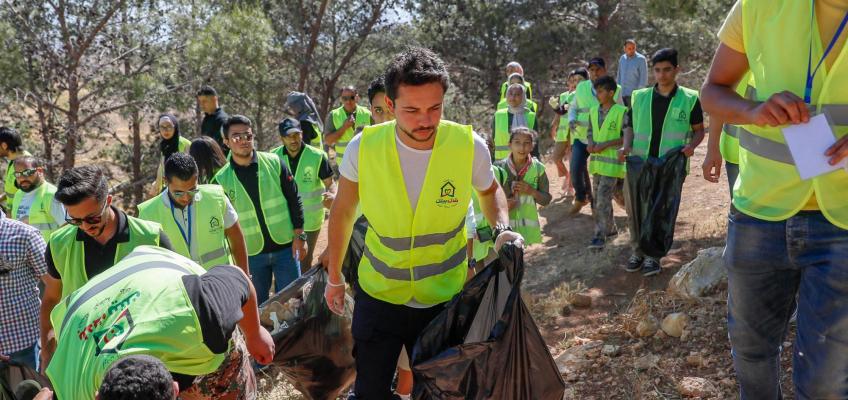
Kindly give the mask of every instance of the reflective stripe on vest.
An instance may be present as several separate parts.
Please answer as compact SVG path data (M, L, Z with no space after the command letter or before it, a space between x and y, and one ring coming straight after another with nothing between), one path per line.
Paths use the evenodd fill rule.
M278 244L286 244L291 242L293 238L293 227L288 211L287 202L280 186L281 160L276 154L254 151L255 157L258 164L258 179L259 201L266 227L273 241ZM262 234L254 204L241 182L236 176L231 163L227 162L215 176L215 181L222 186L237 212L249 255L255 255L260 253L264 246L264 238Z
M325 190L323 182L318 175L319 169L324 156L322 151L309 145L303 145L300 157L296 171L293 171L295 180L298 187L298 192L301 199L304 216L304 225L303 230L307 232L313 232L321 229L324 219L323 194ZM279 156L291 171L291 166L288 153L285 149L285 146L281 146L271 151Z
M334 145L334 150L336 153L336 163L340 166L346 147L355 135L355 132L358 128L370 125L371 119L371 113L367 108L357 105L354 126L348 129L339 137ZM340 128L348 118L347 114L343 106L330 111L334 127Z
M510 131L508 110L504 109L505 110L500 110L495 113L495 130L494 134L495 156L495 160L500 160L506 158L510 153L509 145ZM530 112L526 113L526 117L529 129L535 129L536 112Z
M740 131L740 161L739 176L734 191L733 204L739 211L756 218L768 221L780 221L790 218L810 203L810 198L815 197L815 203L829 222L843 229L848 228L848 172L840 169L805 180L801 179L795 166L785 157L782 127L744 125L743 129L757 138L751 141L744 132ZM744 0L742 4L745 52L756 89L755 101L764 102L774 94L787 91L803 98L808 57L815 63L823 56L822 40L826 46L831 37L819 39L818 21L813 17L811 26L812 2L789 0ZM833 132L836 140L848 136L848 115L846 111L848 98L848 46L843 46L839 53L835 52L813 78L810 106L817 112L827 111L833 124ZM754 38L770 38L766 42Z
M195 234L197 257L192 256L191 250L175 220L171 209L166 203L168 196L167 191L138 205L139 218L159 223L170 240L175 252L200 264L207 269L218 265L233 264L229 250L229 243L225 233L224 220L224 214L226 210L225 195L221 186L217 185L198 185L198 193L192 203L192 230Z
M593 143L601 143L613 141L621 139L622 135L622 128L627 108L622 105L614 104L608 111L603 123L599 123L600 113L600 107L594 107L590 112L590 120L592 125L593 139ZM616 146L606 148L603 152L591 154L589 162L589 173L593 175L599 175L617 178L624 178L625 172L624 163L619 161Z
M466 253L467 238L463 229L472 191L472 163L474 151L473 134L470 127L442 120L437 128L435 142L416 208L412 210L403 182L403 174L398 156L394 121L364 128L359 155L359 189L362 211L370 223L365 240L366 249L359 265L359 283L363 290L374 298L394 304L404 304L413 299L421 304L438 304L447 301L462 289L467 272Z

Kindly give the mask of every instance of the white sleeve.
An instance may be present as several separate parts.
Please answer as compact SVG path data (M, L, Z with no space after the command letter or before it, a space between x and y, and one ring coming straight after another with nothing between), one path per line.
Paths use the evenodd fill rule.
M356 135L346 146L342 163L339 167L339 174L352 182L358 182L358 154L362 135Z
M475 237L477 225L475 218L475 215L473 207L473 203L469 203L468 211L466 217L466 227L467 239L472 239Z
M61 226L61 225L65 224L65 219L66 215L64 207L61 203L54 198L51 204L51 215L57 225Z
M225 229L231 228L238 220L238 215L227 196L224 196L224 198L226 209L224 213L224 225Z
M480 135L474 134L474 157L472 169L472 183L474 188L479 191L483 191L489 188L492 184L495 178L494 174L491 167L491 156L485 140Z

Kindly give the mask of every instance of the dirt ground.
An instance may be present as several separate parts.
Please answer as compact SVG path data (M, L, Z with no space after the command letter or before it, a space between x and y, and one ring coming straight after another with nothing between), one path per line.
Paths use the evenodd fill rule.
M622 269L630 254L625 211L617 206L614 214L621 234L600 253L586 249L592 234L592 217L588 205L576 216L568 216L571 197L562 195L562 181L552 163L546 163L554 201L540 211L544 237L542 244L531 246L526 252L527 269L523 281L524 297L555 359L568 351L586 349L585 360L562 374L566 384L566 399L675 399L684 398L677 386L684 377L704 378L713 387L712 394L701 398L728 399L738 398L726 327L726 291L722 288L712 296L696 303L682 301L665 292L669 280L680 267L695 258L697 250L724 245L729 198L726 179L723 175L720 183L712 184L703 179L700 167L707 148L702 144L692 159L691 172L685 183L672 251L662 261L663 270L660 275L648 278L626 272ZM687 313L690 322L683 338L668 337L661 332L644 339L634 334L635 325L649 314L660 320L673 311ZM264 377L266 391L261 398L274 399L300 399L287 383ZM791 337L783 344L789 351L784 351L784 396L793 399L790 379ZM574 292L586 293L593 299L589 308L569 307L567 299ZM323 233L316 249L320 250L326 245ZM607 353L605 346L616 351Z

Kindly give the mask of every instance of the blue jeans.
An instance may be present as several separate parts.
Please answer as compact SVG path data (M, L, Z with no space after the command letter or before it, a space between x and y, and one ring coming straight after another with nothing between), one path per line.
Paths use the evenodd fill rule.
M274 293L278 292L300 276L300 265L299 261L294 259L291 246L274 252L262 253L249 257L248 262L253 284L257 294L257 301L259 305L265 302L269 297L269 293L273 274L274 282Z
M10 354L9 353L10 361L12 362L24 365L38 372L39 363L40 349L41 348L37 340L33 345L29 347Z
M587 150L586 144L579 140L575 140L572 146L572 150L569 169L571 184L575 191L575 200L580 201L587 201L591 196L591 184L588 169L588 162L589 154Z
M725 162L725 166L729 188L730 198L733 199L733 190L734 186L739 174L739 165L728 162Z
M793 376L796 398L848 398L848 232L833 225L819 212L801 212L785 221L769 222L745 215L733 208L730 214L724 261L728 272L728 330L732 348L732 355L742 399L781 399L779 357L791 317L797 305L797 330L793 358Z

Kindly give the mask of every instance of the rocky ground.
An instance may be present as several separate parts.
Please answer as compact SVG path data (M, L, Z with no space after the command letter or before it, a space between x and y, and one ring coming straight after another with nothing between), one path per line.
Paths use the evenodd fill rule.
M527 267L523 285L525 301L529 306L567 385L565 399L675 399L684 398L727 399L738 398L726 327L726 283L722 278L720 256L724 240L729 203L726 180L714 185L703 179L700 167L705 151L703 145L692 159L692 171L685 184L672 251L662 260L663 271L660 275L648 278L622 271L629 252L624 210L617 207L615 213L621 234L600 253L586 249L592 233L591 213L588 207L576 216L567 216L571 198L563 195L553 164L547 168L555 201L541 211L545 243L529 248L526 253ZM270 376L261 378L266 389L262 399L299 399L299 395L286 383ZM790 374L791 341L789 336L784 344L784 375ZM697 257L698 261L684 268L688 271L670 285L674 274ZM792 398L792 388L787 378L783 385L786 398Z

